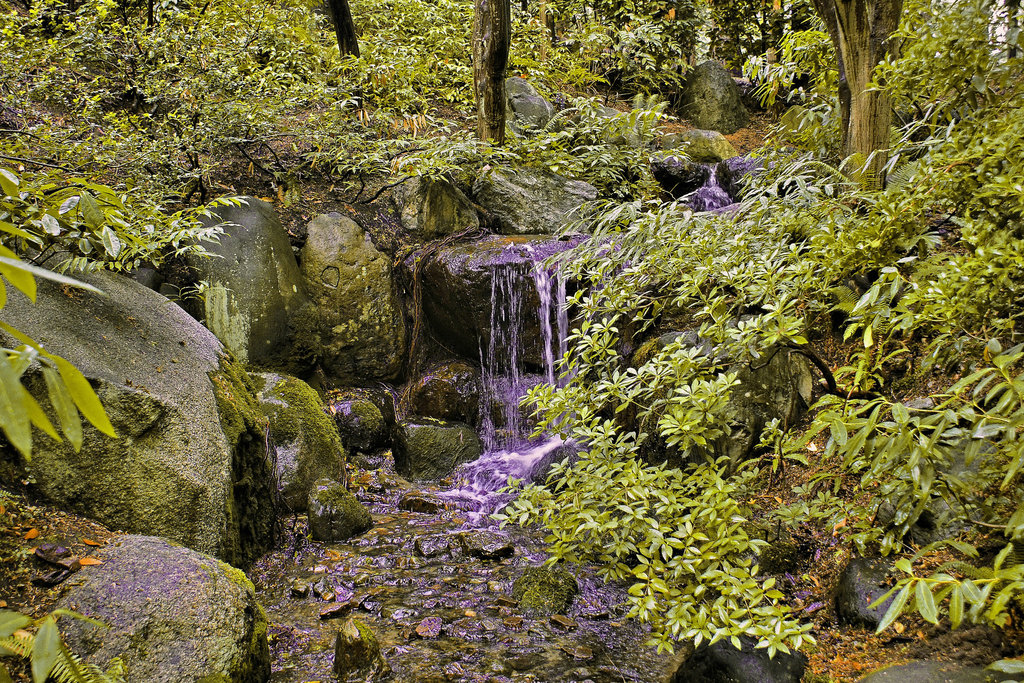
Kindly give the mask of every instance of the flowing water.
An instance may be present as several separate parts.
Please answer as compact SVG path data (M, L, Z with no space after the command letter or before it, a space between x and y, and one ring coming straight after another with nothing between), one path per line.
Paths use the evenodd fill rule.
M733 204L734 200L722 185L719 176L719 163L703 164L709 171L708 177L703 186L694 191L689 197L689 205L696 211L714 211Z
M356 616L375 632L392 673L387 681L414 683L669 683L679 668L681 659L660 655L646 645L647 628L625 617L625 587L603 582L593 566L569 565L581 592L564 615L549 617L521 610L511 595L513 581L528 567L540 565L546 557L540 529L494 529L489 515L507 503L512 494L501 492L511 479L528 479L572 450L558 437L531 437L530 425L519 407L519 399L536 381L559 382L557 359L565 354L569 322L564 307L566 282L538 264L497 266L492 283L491 336L480 352L484 380L481 436L489 448L481 458L459 469L446 486L411 484L394 473L393 460L380 469L353 471L350 487L374 514L375 528L345 543L325 544L309 541L303 516L291 521L289 546L268 554L249 572L271 623L272 682L305 683L336 680L331 670L339 619ZM540 377L527 373L522 341L527 316L540 316L543 367ZM429 513L403 510L398 502L412 494L438 503ZM535 286L540 307L525 304Z

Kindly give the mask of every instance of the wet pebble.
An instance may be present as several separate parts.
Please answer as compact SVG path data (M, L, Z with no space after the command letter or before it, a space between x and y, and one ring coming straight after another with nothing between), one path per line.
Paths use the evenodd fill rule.
M292 582L290 589L290 596L297 598L306 598L310 595L311 588L309 583L301 579L297 579Z
M422 620L415 630L417 634L422 638L436 638L441 633L442 621L441 617L428 617Z
M515 550L508 537L491 531L481 530L477 531L465 532L458 535L459 542L465 554L484 560L498 560L508 558L514 555Z
M449 538L441 535L435 535L417 538L414 545L415 552L422 557L431 558L441 556L449 553L451 549Z
M576 621L563 615L556 614L550 617L550 623L557 628L568 631L576 629L578 625Z

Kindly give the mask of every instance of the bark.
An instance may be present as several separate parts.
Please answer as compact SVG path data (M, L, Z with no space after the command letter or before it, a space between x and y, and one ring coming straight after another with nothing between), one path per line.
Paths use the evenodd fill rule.
M473 31L474 86L477 109L477 134L482 141L490 140L499 145L504 143L506 114L505 109L505 79L509 58L511 33L510 0L475 0Z
M846 156L857 154L870 161L865 168L865 178L870 184L884 183L883 168L887 161L892 115L891 100L887 92L877 90L867 91L875 68L893 48L891 36L897 27L902 11L903 0L814 0L815 8L824 21L839 57L840 99L843 133L843 151Z
M334 23L339 50L342 57L349 55L359 58L360 54L357 35L348 0L329 0L328 4Z
M1021 7L1020 0L1007 0L1008 24L1008 29L1011 34L1018 31L1020 27L1020 21ZM1015 43L1008 48L1008 58L1013 59L1017 57L1020 52Z

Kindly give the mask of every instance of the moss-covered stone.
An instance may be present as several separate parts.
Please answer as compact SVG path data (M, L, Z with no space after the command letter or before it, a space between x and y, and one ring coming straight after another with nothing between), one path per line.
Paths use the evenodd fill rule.
M445 420L451 420L474 424L478 421L480 390L480 371L475 367L463 361L450 361L433 367L422 375L413 386L410 393L410 404L414 414Z
M565 613L571 605L575 597L579 592L579 587L575 578L564 567L528 567L513 584L513 597L519 601L521 608L534 613L547 614Z
M153 537L124 535L99 551L103 564L76 575L67 584L59 605L105 621L108 629L72 619L61 623L68 643L74 651L103 668L116 656L124 662L128 680L146 683L167 683L181 681L229 681L233 683L263 683L271 674L266 614L256 600L254 587L242 571L210 557Z
M367 531L373 526L373 520L368 510L340 483L327 479L322 479L315 482L309 494L308 511L310 531L315 541L332 542L342 541Z
M20 478L34 478L38 496L62 508L89 516L116 530L162 536L243 567L272 544L275 519L273 472L263 438L262 419L252 397L252 383L243 369L223 354L223 347L213 334L164 297L127 278L111 273L88 273L80 278L104 292L104 296L78 290L72 298L56 284L40 280L37 303L13 297L4 309L5 319L78 367L94 386L118 435L113 439L85 424L81 451L75 451L66 441L36 440L31 462L21 464ZM31 369L25 376L30 389L48 406L46 385L38 371Z
M475 431L466 424L422 418L400 422L397 430L393 450L396 467L399 473L415 481L436 480L449 475L458 464L475 460L482 452L482 445Z
M345 446L353 450L365 453L386 446L389 429L383 413L378 405L366 398L353 398L348 400L337 401L333 404L335 424Z
M342 623L336 638L333 669L336 676L342 681L355 679L366 680L368 676L374 680L390 673L390 667L383 658L378 640L370 628L359 619L349 619Z
M319 395L305 382L290 376L268 373L255 375L259 389L260 412L269 420L270 434L277 448L276 470L284 502L292 511L306 510L309 491L315 481L322 478L341 480L344 476L345 450L334 422L323 408Z
M210 373L222 429L232 447L232 485L225 509L228 527L237 530L237 535L233 535L221 556L239 566L248 566L269 547L272 541L277 514L277 497L274 482L273 462L276 456L266 438L268 422L260 409L256 394L257 385L241 365L225 354L217 371Z

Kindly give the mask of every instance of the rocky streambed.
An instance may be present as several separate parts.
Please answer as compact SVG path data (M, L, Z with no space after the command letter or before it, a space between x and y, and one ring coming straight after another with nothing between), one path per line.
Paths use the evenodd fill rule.
M545 559L541 532L534 530L469 527L465 513L447 507L433 485L412 485L385 469L354 471L350 486L373 512L375 527L348 542L325 544L307 540L304 517L291 519L288 545L265 555L249 573L270 622L272 682L289 683L334 679L335 639L346 619L356 618L375 632L393 681L532 681L655 682L672 680L681 660L646 647L646 628L625 617L623 588L604 583L589 566L569 567L580 591L565 610L530 607L537 600L517 599L513 582ZM351 680L365 680L366 673L355 672Z

